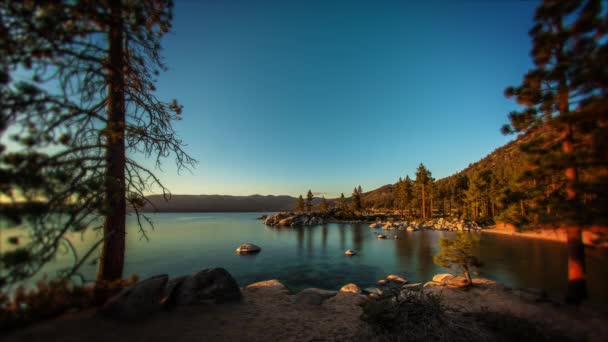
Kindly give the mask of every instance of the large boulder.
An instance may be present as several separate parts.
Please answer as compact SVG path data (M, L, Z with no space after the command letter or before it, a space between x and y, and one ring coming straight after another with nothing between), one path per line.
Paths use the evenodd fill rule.
M234 278L223 268L212 268L206 269L184 278L174 287L167 300L170 305L188 305L208 303L219 303L232 300L236 300L241 298L241 292Z
M141 281L123 290L111 298L99 309L99 313L108 318L126 320L133 320L145 318L161 310L162 306L161 303L165 294L165 287L168 281L168 275L159 275Z

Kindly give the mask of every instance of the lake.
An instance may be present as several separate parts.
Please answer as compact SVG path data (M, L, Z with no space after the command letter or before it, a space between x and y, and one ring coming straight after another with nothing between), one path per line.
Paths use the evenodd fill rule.
M352 282L363 288L373 286L377 280L392 274L400 275L412 282L428 282L433 275L447 271L433 263L433 256L438 250L438 239L451 236L451 232L422 230L417 232L390 231L400 239L378 240L367 224L343 224L333 223L315 227L283 228L267 227L257 218L261 213L164 213L149 215L155 223L154 230L148 229L149 241L142 238L134 217L128 218L125 276L136 273L142 278L167 272L172 277L192 273L207 267L225 267L242 286L258 281L276 278L295 291L310 287L338 289L343 285ZM524 287L544 288L550 295L561 296L565 294L567 282L566 264L567 260L565 245L557 242L520 238L496 234L482 233L478 255L484 264L479 276L493 279L515 288ZM587 263L591 301L605 307L608 303L608 293L604 290L608 280L608 250L587 249ZM90 231L84 235L76 234L70 237L81 254L99 237L99 233ZM56 260L43 271L50 275L72 262L71 254L64 253L57 256ZM237 255L235 249L243 242L255 243L263 249L258 255ZM81 271L88 280L94 278L97 265L88 262ZM2 242L5 246L6 237L24 233L14 229L3 229ZM344 256L346 249L354 249L358 254L352 257Z

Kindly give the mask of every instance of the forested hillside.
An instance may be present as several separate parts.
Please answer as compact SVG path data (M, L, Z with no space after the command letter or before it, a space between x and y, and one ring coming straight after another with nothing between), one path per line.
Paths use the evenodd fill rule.
M424 172L426 180L422 181L414 174L412 180L408 177L399 179L396 183L383 186L362 195L364 206L369 209L389 209L402 211L404 215L422 217L422 208L426 209L427 217L449 215L462 216L475 219L490 218L511 213L516 204L522 195L516 191L519 177L525 166L525 155L518 145L525 138L521 138L498 148L482 159L470 165L463 170L450 176L436 180L432 176L431 170L427 170L422 163L418 172ZM425 186L425 198L423 207L422 190Z

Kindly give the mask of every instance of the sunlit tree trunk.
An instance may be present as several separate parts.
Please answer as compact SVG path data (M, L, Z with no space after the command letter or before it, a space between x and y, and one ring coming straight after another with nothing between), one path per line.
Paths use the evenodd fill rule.
M568 286L567 301L573 303L578 303L587 298L585 263L585 253L582 238L582 227L578 225L567 227L568 272ZM562 134L562 150L569 165L565 168L566 190L566 198L571 208L578 209L580 204L580 194L577 188L578 180L578 170L576 164L574 149L573 132L572 124L568 122ZM563 72L560 77L558 93L559 99L559 113L561 118L567 118L569 114L569 96L568 85L566 76ZM562 47L557 57L557 65L562 63ZM558 25L559 32L562 33L561 19Z
M584 245L582 239L582 227L577 225L566 228L567 236L568 266L568 285L567 300L571 303L578 303L587 298ZM578 182L578 169L574 166L566 168L565 172L566 182L566 197L574 209L579 205L579 194L575 184ZM562 145L562 150L567 154L573 155L572 130L571 125L568 124L564 135L564 139Z
M106 181L104 234L105 240L102 248L101 257L97 278L98 281L109 281L122 278L123 274L125 247L125 228L126 210L125 177L125 102L123 64L123 25L121 5L121 0L111 0L111 22L109 34L109 53L108 78L109 91L106 134Z
M426 185L422 184L421 192L422 206L422 218L425 219L426 219L426 205L425 190L425 186Z

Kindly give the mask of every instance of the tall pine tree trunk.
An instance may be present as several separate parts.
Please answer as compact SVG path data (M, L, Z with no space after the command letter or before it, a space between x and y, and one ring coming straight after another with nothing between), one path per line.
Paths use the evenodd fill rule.
M421 195L422 199L422 218L425 219L426 219L426 207L425 190L425 186L423 183L422 187L422 191Z
M106 164L106 181L104 233L105 240L103 244L97 279L102 282L122 278L123 274L125 247L125 228L126 212L125 179L125 106L123 63L123 26L121 0L112 0L110 5L111 13L111 22L109 36L109 61L108 72L109 76L108 83L109 92L106 134L106 154L105 158Z
M578 225L566 227L567 239L568 263L568 283L567 302L577 304L587 298L584 245L582 239L582 227ZM580 203L579 193L576 187L578 180L578 171L575 165L565 168L566 186L566 197L571 207L575 209L579 207ZM572 128L571 124L567 124L566 128L563 134L562 150L567 155L573 155L573 147ZM571 163L574 158L569 158Z
M587 294L585 268L585 255L584 246L582 240L582 228L579 224L566 228L567 234L568 266L568 286L567 301L576 304L587 298ZM577 188L578 178L578 171L575 157L573 131L572 123L567 122L561 137L562 139L562 150L566 158L564 158L568 164L565 169L566 187L566 199L570 208L576 211L581 205L580 198L580 194ZM569 114L569 93L566 75L562 72L560 76L558 92L559 100L559 114L562 119L567 119ZM563 45L559 50L557 57L557 64L561 64L563 57ZM558 32L562 33L561 18L558 22ZM578 217L579 212L573 214Z

